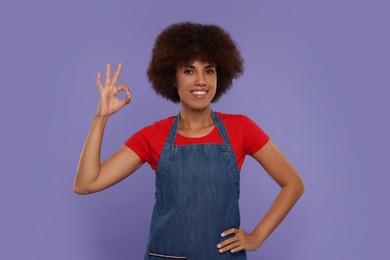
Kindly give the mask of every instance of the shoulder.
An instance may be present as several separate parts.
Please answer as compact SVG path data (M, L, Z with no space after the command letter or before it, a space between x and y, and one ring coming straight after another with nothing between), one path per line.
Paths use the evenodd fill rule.
M156 167L159 156L173 121L173 117L169 117L153 123L141 129L130 137L124 144L134 151L141 159L142 163L148 162L154 170Z
M269 136L253 121L248 117L244 115L240 114L226 114L217 112L218 115L224 123L229 134L230 139L234 147L238 147L239 151L240 152L245 155L249 155L253 154L262 148L269 140Z
M130 144L137 143L143 146L148 146L152 145L152 147L156 140L163 140L163 142L168 134L173 122L173 117L171 116L166 118L159 121L157 121L141 129L132 135L126 142L127 145L130 146Z
M141 129L139 132L145 135L163 133L161 134L168 133L172 125L174 116L170 116L170 117L165 118L155 122Z
M267 135L260 126L247 116L246 115L238 114L227 114L219 112L216 112L223 122L229 133L237 135L244 135L246 139L250 135L251 135L255 137L259 137L266 139L269 137Z
M248 117L244 115L240 114L228 114L220 112L216 112L226 126L226 127L230 127L237 126L235 127L241 126L239 127L245 126L249 124L254 124L254 122Z

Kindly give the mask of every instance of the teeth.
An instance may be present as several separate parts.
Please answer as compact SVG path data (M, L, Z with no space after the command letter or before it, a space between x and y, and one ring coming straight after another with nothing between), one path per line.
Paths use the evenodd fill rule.
M201 95L206 94L206 91L193 91L191 92L197 95Z

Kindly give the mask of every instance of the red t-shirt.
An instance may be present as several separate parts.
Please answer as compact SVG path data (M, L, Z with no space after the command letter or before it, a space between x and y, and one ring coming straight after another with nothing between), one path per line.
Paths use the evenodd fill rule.
M227 130L230 142L234 151L238 166L240 170L246 155L252 155L261 149L269 140L269 136L257 125L250 119L243 115L224 114L219 112L216 112L223 122ZM137 132L125 142L125 145L134 151L141 159L142 163L148 162L153 170L156 170L158 161L162 150L169 133L169 131L173 123L174 115L146 127ZM223 142L219 134L218 129L214 126L213 130L208 135L197 138L191 138L183 136L177 133L175 141L175 145L181 145L207 143L213 143L222 144Z

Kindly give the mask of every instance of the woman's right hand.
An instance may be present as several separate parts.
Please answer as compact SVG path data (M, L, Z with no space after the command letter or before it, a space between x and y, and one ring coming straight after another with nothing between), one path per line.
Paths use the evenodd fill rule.
M118 67L112 79L110 78L111 68L110 64L106 64L106 74L105 81L103 86L100 71L97 75L97 80L96 84L100 94L100 99L98 109L94 116L108 117L116 112L124 106L128 104L131 100L131 96L129 88L123 84L116 86L119 77L121 72L122 67L122 63L119 63ZM117 95L120 91L124 91L126 95L125 99L121 100L118 99Z

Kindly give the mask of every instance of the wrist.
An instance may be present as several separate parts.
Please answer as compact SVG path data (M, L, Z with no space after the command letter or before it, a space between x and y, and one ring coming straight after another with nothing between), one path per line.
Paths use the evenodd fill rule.
M263 244L266 239L267 239L268 235L262 230L260 230L256 229L252 231L251 234L255 239L259 245Z
M92 119L93 123L104 124L108 121L109 117L109 115L100 115L96 113L97 114L94 114Z

